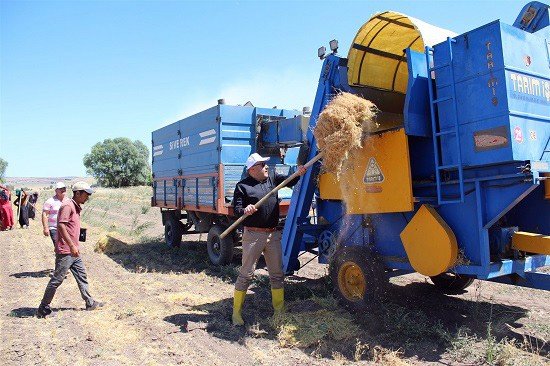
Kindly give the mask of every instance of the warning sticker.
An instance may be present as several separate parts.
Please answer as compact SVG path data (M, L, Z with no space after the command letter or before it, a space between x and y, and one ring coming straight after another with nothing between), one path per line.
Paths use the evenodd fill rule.
M380 183L384 181L384 176L381 169L376 160L373 156L368 162L363 181L366 184Z

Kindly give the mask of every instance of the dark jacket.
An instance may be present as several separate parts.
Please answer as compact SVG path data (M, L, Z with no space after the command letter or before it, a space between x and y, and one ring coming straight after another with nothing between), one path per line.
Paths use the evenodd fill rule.
M251 204L255 204L269 192L279 184L285 180L287 176L276 173L269 169L268 177L265 181L261 182L249 176L237 183L234 193L233 201L234 215L240 218L244 213L244 208ZM279 201L278 194L274 193L258 209L258 211L246 218L243 222L244 226L263 228L272 228L277 227L279 220ZM299 181L299 176L290 182L286 187L291 187Z

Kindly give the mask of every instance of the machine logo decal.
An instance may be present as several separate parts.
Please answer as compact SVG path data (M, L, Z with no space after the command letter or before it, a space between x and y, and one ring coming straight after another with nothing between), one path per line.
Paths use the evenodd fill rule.
M363 180L364 184L371 184L380 183L384 181L384 176L381 169L376 160L373 156L369 161L367 166Z
M512 97L516 99L525 100L542 104L547 104L550 100L550 81L541 78L523 75L518 73L509 73L509 77L511 81L510 85L513 92Z
M169 146L170 150L177 149L181 147L185 147L190 145L190 139L188 135L187 137L183 137L183 138L172 141L169 142Z
M153 157L158 156L163 154L163 145L157 145L153 147Z
M521 128L518 126L517 125L514 129L514 140L519 143L523 143L523 134Z
M488 69L490 73L490 77L488 82L488 86L491 90L492 92L492 96L491 101L494 106L498 106L498 99L496 96L496 86L498 85L498 81L494 75L493 72L494 65L493 56L491 49L491 42L487 42L486 44L487 50L486 54L487 64Z
M535 130L529 130L529 138L532 140L537 140L537 135Z
M204 131L199 133L201 140L198 146L208 144L214 142L216 138L216 131L213 129L209 129L211 130Z
M501 126L486 130L475 131L473 135L475 151L480 152L505 147L509 145L509 130L507 126Z

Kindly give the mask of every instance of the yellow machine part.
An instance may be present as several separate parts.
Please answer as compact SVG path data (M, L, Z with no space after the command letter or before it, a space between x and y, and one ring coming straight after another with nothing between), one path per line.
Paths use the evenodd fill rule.
M348 54L348 83L352 86L365 86L398 92L405 94L407 88L408 76L407 62L405 56L405 49L409 48L419 52L424 52L424 45L433 45L445 40L447 36L455 36L456 34L447 30L436 27L416 19L396 12L387 11L375 15L360 28L354 39Z
M445 272L454 265L457 259L458 251L458 247L456 238L452 230L435 210L434 208L424 205L422 205L415 215L400 234L401 239L410 262L415 271L427 276L435 276Z
M526 252L539 254L550 255L550 236L545 236L541 234L538 234L526 232L515 232L512 237L512 248Z
M342 172L339 182L333 174L325 173L319 176L319 190L321 199L345 200L346 204L346 213L351 214L366 214L413 211L412 181L409 154L408 140L403 128L392 131L388 131L378 135L371 135L363 142L363 147L356 156L349 157L354 160L353 168Z

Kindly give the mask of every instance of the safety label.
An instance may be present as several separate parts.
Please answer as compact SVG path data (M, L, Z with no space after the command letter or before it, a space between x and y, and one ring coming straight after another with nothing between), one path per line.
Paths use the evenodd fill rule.
M369 184L380 183L384 181L384 176L381 169L376 160L373 156L368 162L363 181L365 184Z

